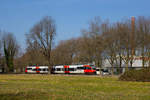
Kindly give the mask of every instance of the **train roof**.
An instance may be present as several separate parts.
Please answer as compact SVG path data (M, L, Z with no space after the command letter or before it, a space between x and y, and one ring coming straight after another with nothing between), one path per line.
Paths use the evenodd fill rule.
M48 66L26 66L29 67L41 67L48 68Z

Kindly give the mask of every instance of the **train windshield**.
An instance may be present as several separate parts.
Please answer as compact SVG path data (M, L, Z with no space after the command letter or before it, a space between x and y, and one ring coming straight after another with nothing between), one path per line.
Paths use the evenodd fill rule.
M95 69L96 71L96 66L92 65L90 65L94 71Z

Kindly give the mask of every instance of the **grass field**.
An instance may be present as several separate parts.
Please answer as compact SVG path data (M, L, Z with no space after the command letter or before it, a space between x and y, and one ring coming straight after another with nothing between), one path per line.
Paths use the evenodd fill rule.
M9 74L11 75L0 75L0 100L150 100L150 83L146 82L124 82L118 81L117 77L110 77L90 76L80 76L50 75L31 75L33 74L27 75L22 74L18 75L13 75Z

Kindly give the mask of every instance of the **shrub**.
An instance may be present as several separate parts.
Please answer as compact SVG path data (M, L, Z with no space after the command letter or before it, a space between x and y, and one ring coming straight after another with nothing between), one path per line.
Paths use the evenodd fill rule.
M131 70L127 71L119 77L119 80L126 81L139 81L146 82L150 82L150 68L143 68L145 69L135 70Z

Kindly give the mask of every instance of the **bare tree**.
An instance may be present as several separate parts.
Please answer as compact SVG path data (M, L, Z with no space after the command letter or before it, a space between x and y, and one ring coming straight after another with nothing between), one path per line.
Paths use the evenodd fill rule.
M102 21L100 17L95 17L94 20L91 21L89 25L89 33L88 31L89 36L91 39L91 41L89 41L93 44L91 44L93 49L92 48L93 55L93 59L96 65L97 66L101 67L102 63L102 58L103 60L102 53L105 47L104 39L102 35L108 31L109 22L108 20Z
M122 40L123 44L122 45L122 49L124 49L122 53L123 57L122 56L124 63L125 61L126 67L126 72L128 70L130 59L131 61L131 50L130 37L130 27L128 23L129 22L124 22L126 23L122 23L121 28L122 34L124 34L124 38Z
M3 46L5 58L6 63L8 68L9 68L9 72L13 72L14 70L14 58L18 51L19 46L13 34L11 33L5 33L3 37Z
M118 64L118 55L120 52L119 46L120 40L119 42L118 37L117 28L114 26L116 25L109 27L107 31L108 32L103 33L103 35L105 46L105 50L102 52L105 54L105 58L108 60L111 65L112 71L112 76L114 72L114 67L119 67Z
M149 40L150 32L150 19L146 18L142 16L140 16L137 21L137 25L138 29L137 27L138 40L139 46L138 45L139 49L139 50L141 54L142 62L142 66L144 67L146 63L148 60L147 61L146 57L149 57L149 48L150 50L149 46L150 38Z
M31 30L29 34L27 34L27 40L28 48L31 48L29 47L37 49L38 48L39 50L45 57L49 63L50 66L51 64L51 51L54 38L56 34L56 28L54 20L49 16L45 17L40 21L40 22L35 25L34 26Z
M78 63L74 60L77 55L76 52L77 46L76 48L77 44L77 42L76 44L77 40L73 38L72 39L61 41L58 46L57 45L55 49L53 49L52 53L53 61L54 63L52 64L66 64L64 65L69 64L71 64Z
M121 73L121 69L123 62L123 61L127 63L128 62L132 63L131 64L132 67L133 60L135 59L130 59L129 56L128 58L126 54L128 54L126 52L128 51L127 48L129 49L131 48L128 48L128 47L130 43L130 39L132 39L128 36L130 36L129 33L130 35L129 31L130 33L129 28L129 26L128 28L126 24L121 22L118 22L113 25L116 27L116 32L115 36L116 40L115 38L116 44L117 59L118 63L117 61L118 64L117 64L119 68L118 67L119 73ZM127 64L126 66L128 67Z
M106 31L108 27L108 21L106 20L107 21L102 21L100 17L95 17L93 21L92 19L89 24L89 28L85 30L86 29L82 30L83 38L83 42L82 44L84 49L83 49L85 54L87 57L87 61L91 63L94 62L95 62L96 66L99 66L100 67L102 63L102 52L104 48L103 44L103 40L102 35L105 31L106 33Z

